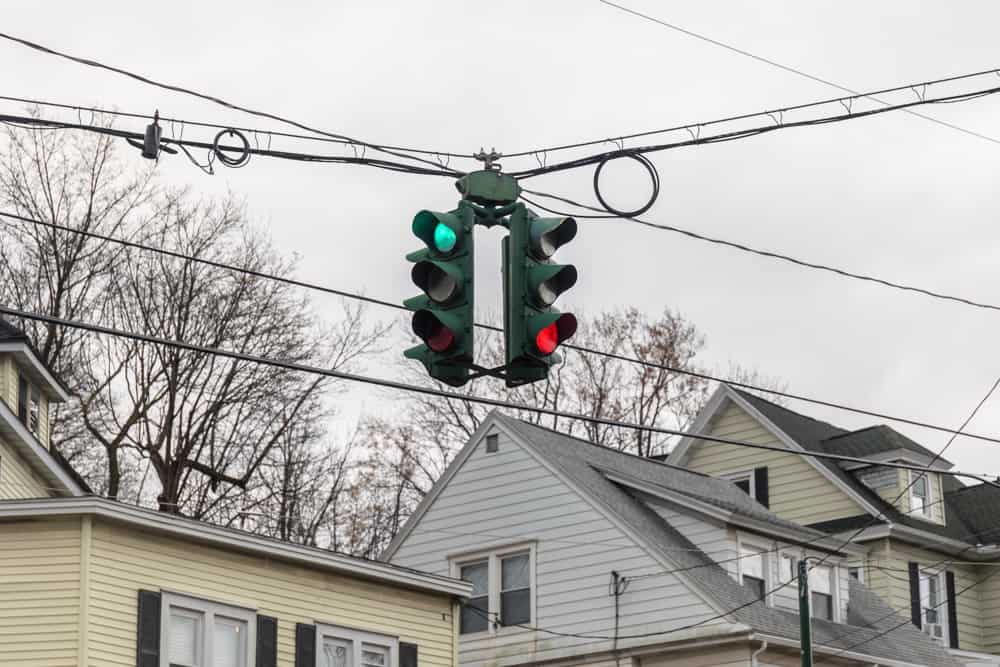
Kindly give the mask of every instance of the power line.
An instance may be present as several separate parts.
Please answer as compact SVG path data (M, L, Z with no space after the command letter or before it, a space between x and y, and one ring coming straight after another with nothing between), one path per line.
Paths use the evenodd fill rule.
M241 112L293 126L305 131L332 138L345 141L358 146L362 146L400 158L423 163L441 169L440 164L380 145L352 138L348 136L319 129L291 119L267 112L256 110L229 102L217 97L180 86L164 83L139 74L94 60L71 55L23 38L0 32L0 38L20 44L37 51L72 61L86 66L105 70L163 89L192 96L204 100ZM458 176L460 172L445 168L446 170Z
M700 40L793 74L851 94L853 99L863 97L884 105L888 103L874 96L905 89L900 87L865 93L859 91L764 57L707 36L615 3L608 0L598 0L604 4ZM922 119L993 143L1000 143L999 139L911 110L905 112ZM932 85L938 83L953 81L977 75L973 74L936 80L917 85ZM997 72L995 69L980 74Z
M141 250L255 277L406 312L413 312L402 304L275 274L245 268L95 232L87 231L0 210L0 222L13 219L39 226L121 245L125 247ZM863 415L888 420L913 426L999 444L1000 438L974 433L959 432L951 428L877 411L865 409L785 391L758 386L749 383L673 366L644 360L580 345L564 344L563 347L582 353L605 357L662 371L671 372L731 386ZM502 328L486 324L476 323L476 327L493 332L503 332Z
M675 233L694 239L756 255L789 263L805 268L827 272L843 277L877 284L890 288L919 294L933 298L991 311L1000 311L1000 305L989 303L890 280L867 274L858 273L834 266L806 260L785 254L761 249L738 242L709 236L676 226L653 222L635 217L608 216L601 214L600 218L618 218L663 231ZM602 209L567 198L538 191L524 189L528 194L555 199L586 210L604 212ZM556 214L569 215L573 214L551 209L545 209ZM576 215L582 218L589 217Z
M17 309L0 305L0 314L122 338L178 349L217 356L337 379L452 400L464 401L514 410L519 410L618 428L693 438L700 440L769 451L791 453L783 447L749 442L705 434L693 434L674 429L617 420L496 399L488 397L452 392L430 387L409 384L383 378L378 378L293 362L185 342ZM867 458L807 451L795 451L795 455L820 459L924 472L941 472L936 469L896 462L876 461ZM998 488L1000 484L979 474L949 470L950 475L969 479Z
M961 102L999 93L1000 85L977 90L932 98L922 96L912 101L860 111L849 109L844 113L797 121L785 121L781 115L790 108L780 109L766 114L773 117L770 124L717 133L713 135L703 136L694 132L695 128L700 129L704 124L684 127L691 130L691 138L685 140L627 148L621 146L615 150L605 151L587 156L550 165L541 165L535 168L507 173L519 179L528 178L597 164L621 157L646 154L685 147L734 141L782 130L818 125L845 122L925 105Z

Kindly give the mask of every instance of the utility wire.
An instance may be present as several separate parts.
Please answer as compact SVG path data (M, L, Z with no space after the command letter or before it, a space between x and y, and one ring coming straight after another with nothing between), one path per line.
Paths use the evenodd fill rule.
M1000 305L976 300L890 280L867 274L858 273L834 266L806 260L785 254L761 249L741 243L706 235L676 226L653 222L635 217L607 216L602 209L564 197L534 190L524 189L528 194L555 199L583 209L603 213L598 217L605 218L612 217L630 221L645 226L682 235L694 239L756 255L789 263L802 267L826 272L847 278L874 283L890 288L919 294L933 298L987 310L1000 311ZM545 209L556 214L569 216L574 214L551 209Z
M413 311L399 303L270 273L253 270L94 232L77 229L67 226L0 210L0 221L18 220L38 226L117 244L126 247L162 255L272 281L407 312ZM585 354L600 356L659 370L726 384L731 386L854 413L950 434L958 434L955 429L882 412L860 408L790 392L774 389L674 366L644 360L580 345L564 344L563 347ZM1000 438L980 434L961 432L962 436L1000 445ZM477 322L476 327L493 332L503 332L502 328Z
M102 63L98 61L68 54L29 40L0 32L0 38L23 45L31 49L47 54L52 55L84 65L112 72L163 89L192 96L204 100L241 112L293 126L305 131L332 138L345 141L358 146L362 146L400 158L426 164L441 169L441 164L376 144L352 138L345 135L326 131L291 119L267 112L256 110L233 103L214 96L176 85L167 84L127 70ZM460 175L458 171L445 168L445 170L455 175Z
M514 410L519 410L608 426L675 436L690 437L705 441L763 450L789 453L788 449L779 446L755 443L705 434L693 434L674 429L610 419L469 394L464 394L423 386L339 371L331 369L180 341L22 310L0 305L0 314L122 338L184 350L337 379L452 400L464 401ZM931 468L902 463L872 460L867 458L807 451L795 451L795 455L820 459L926 472L941 472ZM1000 489L1000 484L979 474L956 471L948 471L951 476L971 479Z
M855 98L866 98L884 105L888 103L874 96L905 89L900 87L867 93L863 93L827 79L822 78L804 71L755 54L732 45L640 12L608 0L598 0L604 4L622 11L655 23L686 35L782 70L841 91L849 93ZM999 139L911 110L905 112L922 119L993 143L1000 143ZM977 75L973 74L936 80L917 85L932 85L936 83L948 82ZM997 72L995 69L980 74Z

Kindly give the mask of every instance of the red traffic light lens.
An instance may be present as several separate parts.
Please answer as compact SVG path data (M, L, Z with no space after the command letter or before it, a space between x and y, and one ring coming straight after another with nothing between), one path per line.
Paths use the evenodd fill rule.
M429 348L435 352L443 352L451 347L455 340L455 336L451 329L443 325L431 332L425 341Z
M538 350L543 354L550 354L554 352L559 342L559 335L557 323L552 323L542 329L537 333L535 343Z

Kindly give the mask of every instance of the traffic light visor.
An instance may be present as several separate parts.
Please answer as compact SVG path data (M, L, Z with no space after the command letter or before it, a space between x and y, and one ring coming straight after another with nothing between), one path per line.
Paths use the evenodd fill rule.
M412 320L412 326L413 330L431 350L438 353L447 351L455 343L456 337L455 331L446 325L432 313L426 310L421 310L414 313Z
M577 280L577 269L572 265L543 264L532 268L529 274L529 282L534 298L538 305L545 307L551 306L561 294L575 285Z
M535 332L534 337L534 343L537 350L544 355L552 354L561 343L575 334L577 327L577 321L574 315L567 313L557 315L553 314L544 318L549 322L541 322Z
M413 233L425 243L432 250L442 253L450 253L458 244L462 228L461 222L457 216L451 213L440 213L422 209L413 219L412 228Z
M558 248L572 240L577 232L577 224L574 218L570 217L562 218L536 218L530 222L530 237L532 254L541 259L546 259L552 256Z
M439 304L444 304L450 301L461 292L461 275L457 268L446 263L424 260L415 264L411 272L411 277L414 283L433 301Z

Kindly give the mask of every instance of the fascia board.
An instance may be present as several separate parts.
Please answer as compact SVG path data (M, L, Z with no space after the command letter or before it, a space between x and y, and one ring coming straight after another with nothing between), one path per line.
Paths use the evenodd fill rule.
M860 662L865 664L876 665L880 667L926 667L924 664L920 664L877 657L867 654L827 646L814 643L813 648L815 654L826 654ZM765 640L770 644L799 650L801 646L799 641L767 634L760 633L755 635L754 639Z
M66 471L58 465L51 454L20 421L5 401L0 400L0 419L4 420L15 436L10 443L15 449L36 471L41 472L43 478L54 483L60 484L64 487L64 491L74 496L82 496L86 494Z
M701 433L725 405L728 396L725 384L720 384L709 400L696 417L688 431L692 433ZM689 435L685 435L667 457L666 462L672 465L682 466L688 450L690 446L697 438Z
M316 548L297 545L167 514L156 512L109 500L89 496L81 498L0 501L0 519L36 518L46 516L90 515L220 547L249 552L375 580L461 597L468 597L471 593L471 584L463 581L379 562L359 559Z
M401 545L419 523L441 493L472 453L485 435L492 429L501 426L495 416L495 412L491 412L483 421L445 470L441 477L434 484L418 505L416 509L379 557L381 561L389 562ZM505 428L504 432L510 435Z
M61 382L57 380L41 362L32 351L30 347L25 342L6 342L0 344L0 353L17 353L22 361L26 361L37 374L43 377L48 386L48 393L57 397L60 401L64 402L69 400L70 396L63 386Z
M795 441L748 402L727 386L723 385L730 399L757 421L793 453L799 452L808 453L806 449ZM803 456L806 462L870 514L877 515L881 514L881 510L875 507L855 490L833 474L813 456Z

